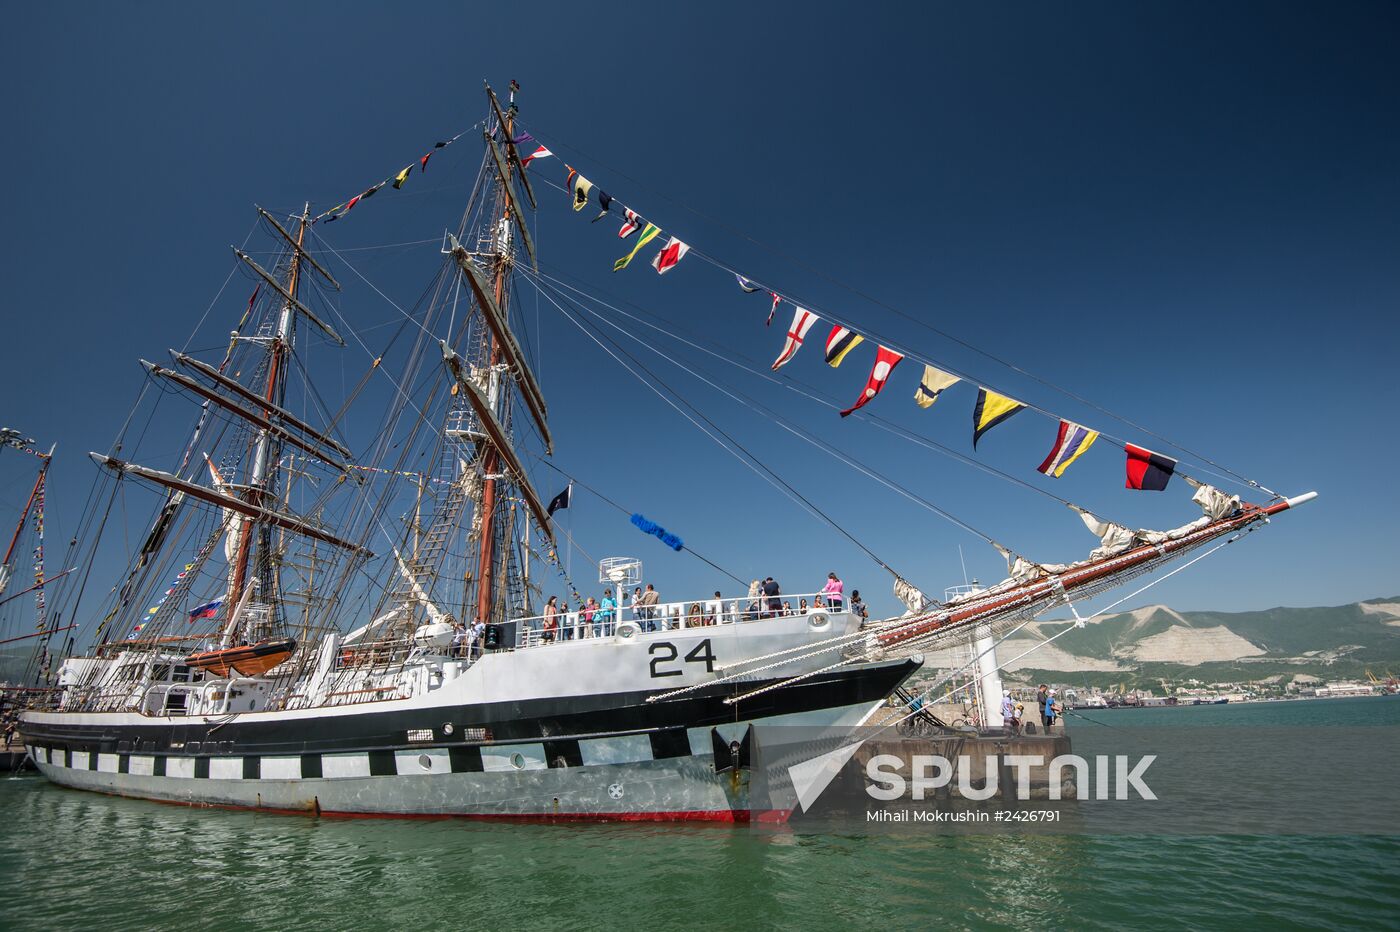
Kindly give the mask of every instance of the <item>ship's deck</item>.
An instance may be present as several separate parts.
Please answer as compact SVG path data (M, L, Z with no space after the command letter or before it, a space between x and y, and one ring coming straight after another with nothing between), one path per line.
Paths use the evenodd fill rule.
M757 623L774 618L840 612L849 606L848 600L830 601L823 593L779 594L780 608L769 611L767 597L719 597L658 603L650 606L629 604L609 610L582 608L553 615L554 628L549 626L550 617L539 615L513 618L507 623L506 642L518 648L540 647L563 641L615 635L619 625L635 624L639 634L711 626Z

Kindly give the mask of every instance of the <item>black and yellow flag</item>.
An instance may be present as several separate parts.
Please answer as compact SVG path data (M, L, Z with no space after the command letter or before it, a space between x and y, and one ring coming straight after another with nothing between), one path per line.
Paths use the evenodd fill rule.
M1026 405L1006 396L979 387L973 418L974 424L973 445L975 449L982 434L1003 422L1027 406Z
M593 185L572 167L568 167L567 183L572 193L573 210L580 211L587 204L589 192Z
M827 364L834 368L839 366L849 352L862 342L864 337L840 325L835 325L828 337L825 350L825 360Z
M400 189L407 179L411 171L412 167L411 164L402 169L394 178L393 185L394 189Z
M957 377L926 364L922 378L914 397L915 402L922 408L931 407L941 393L947 388L959 381Z

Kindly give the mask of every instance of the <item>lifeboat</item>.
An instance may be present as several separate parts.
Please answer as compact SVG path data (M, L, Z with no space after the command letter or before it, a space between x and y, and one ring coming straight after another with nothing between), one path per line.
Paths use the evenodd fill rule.
M234 673L246 676L258 676L277 666L289 658L296 648L296 641L292 639L282 639L190 654L184 661L191 666L201 669L220 677L230 676Z

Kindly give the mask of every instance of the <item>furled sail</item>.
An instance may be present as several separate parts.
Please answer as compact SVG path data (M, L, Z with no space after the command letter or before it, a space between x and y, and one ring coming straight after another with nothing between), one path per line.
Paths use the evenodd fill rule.
M1241 498L1237 495L1227 495L1214 487L1183 475L1184 478L1195 490L1191 500L1201 507L1206 517L1212 520L1218 520L1239 510L1241 506Z
M1121 525L1106 521L1085 510L1075 507L1074 509L1080 516L1088 530L1100 539L1101 545L1090 553L1090 560L1097 560L1120 553L1131 546L1136 536L1135 532Z
M238 514L228 507L222 509L224 516L223 528L225 533L224 552L229 574L228 593L232 594L236 587L235 577L237 556L243 536L243 524ZM206 453L204 457L211 476L211 480L214 490L225 495L231 494L219 470Z
M368 549L341 538L298 516L273 509L250 504L230 495L224 494L168 473L124 461L98 453L89 453L94 461L115 471L139 477L208 503L232 510L241 515L368 557L374 556Z
M924 593L907 581L900 577L896 577L893 586L894 595L907 607L909 613L916 614L926 611L932 603Z
M509 436L492 409L490 405L468 373L462 359L445 341L441 341L444 363L462 389L463 393L477 416L488 440L500 455L541 531L553 540L553 533L548 514L529 480L524 468L509 440Z

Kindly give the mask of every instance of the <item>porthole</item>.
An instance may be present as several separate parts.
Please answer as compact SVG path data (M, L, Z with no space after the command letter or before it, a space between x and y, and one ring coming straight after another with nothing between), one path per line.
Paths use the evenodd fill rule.
M454 730L453 724L449 722L450 723L444 723L442 727L442 731L445 735L449 735L453 734Z
M521 753L518 752L511 754L510 761L512 767L518 770L524 770L526 762L525 759Z
M423 754L418 757L419 766L424 770L427 771L432 771L432 759L428 754Z

